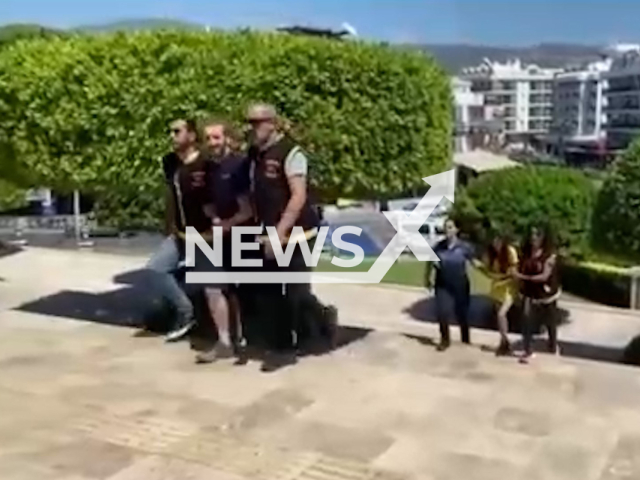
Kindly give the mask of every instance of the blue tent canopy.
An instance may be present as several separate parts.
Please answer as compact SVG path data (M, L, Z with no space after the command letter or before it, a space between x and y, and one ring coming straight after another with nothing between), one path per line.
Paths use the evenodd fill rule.
M360 246L363 250L366 256L378 257L382 252L382 250L378 244L367 230L363 228L361 234L357 235L349 233L342 235L342 240L349 243ZM325 243L325 248L330 249L338 255L340 256L353 257L353 253L351 252L340 249L333 244L332 239L333 232L341 225L334 225L330 227Z

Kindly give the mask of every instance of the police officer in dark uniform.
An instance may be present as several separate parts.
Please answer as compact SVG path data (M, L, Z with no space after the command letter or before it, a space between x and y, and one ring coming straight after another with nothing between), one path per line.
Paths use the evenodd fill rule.
M211 163L200 149L197 127L194 119L180 119L171 123L170 131L174 150L163 158L163 167L166 184L166 197L167 205L166 228L167 237L147 263L146 269L151 273L150 279L160 293L173 307L178 315L174 324L167 336L167 341L173 342L184 338L196 324L193 304L187 294L176 280L174 274L185 257L185 231L188 226L193 227L205 238L211 238L211 220L207 214L207 207L211 202L209 182ZM197 251L196 262L201 268L208 268L208 261Z
M252 195L257 219L263 227L275 227L279 241L285 249L293 227L301 227L311 250L320 224L316 209L309 202L307 177L308 161L301 149L289 137L278 131L276 110L272 105L257 104L249 107L247 120L251 127L250 136L249 158L251 162L251 175ZM282 309L274 315L268 342L269 350L263 366L263 371L273 371L296 362L296 350L318 353L334 346L337 327L337 312L335 307L322 305L311 291L311 285L307 284L288 284L280 287L283 298L277 299L277 291L273 291L275 304L281 301ZM297 244L289 267L278 267L274 257L272 246L266 235L262 236L266 268L281 271L306 272L310 271Z

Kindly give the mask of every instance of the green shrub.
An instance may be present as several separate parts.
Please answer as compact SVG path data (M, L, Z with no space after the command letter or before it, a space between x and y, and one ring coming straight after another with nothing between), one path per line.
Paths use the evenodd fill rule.
M528 166L486 173L471 181L465 193L472 203L473 209L466 202L454 205L454 216L462 214L461 209L473 212L479 212L484 223L519 236L524 235L531 224L548 225L556 234L561 245L576 249L584 249L587 240L592 207L595 199L595 188L590 180L577 171L554 167L540 167Z
M0 149L27 167L35 182L63 191L78 187L96 197L102 216L121 223L158 223L162 210L160 156L168 150L167 123L177 117L212 112L240 120L249 101L274 102L293 129L292 134L310 154L312 179L323 201L344 197L386 196L424 186L421 178L444 171L449 165L451 127L449 79L430 57L379 45L276 34L157 31L35 40L13 44L0 51Z
M629 308L631 295L630 290L630 276L627 269L610 265L588 262L571 262L563 265L561 274L563 289L578 296L607 305L624 308Z
M19 187L0 178L0 211L10 210L22 207L27 205L26 196L26 190Z
M626 151L615 163L599 194L594 212L592 233L594 246L599 249L619 254L625 257L640 261L640 139L631 145Z
M625 349L623 353L621 361L625 364L628 365L640 366L640 334L631 340Z
M454 220L462 235L468 240L477 244L482 244L486 241L484 227L484 216L476 207L473 201L470 197L466 189L460 188L455 194L455 202L449 213L449 217Z

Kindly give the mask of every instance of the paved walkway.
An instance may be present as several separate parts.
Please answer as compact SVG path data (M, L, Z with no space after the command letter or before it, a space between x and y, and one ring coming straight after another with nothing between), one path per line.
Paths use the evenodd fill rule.
M640 370L617 365L541 355L533 365L524 367L509 359L497 359L475 347L454 346L448 353L438 354L423 340L397 332L428 334L434 327L417 322L402 310L421 295L415 291L366 286L318 286L321 297L338 303L345 323L375 329L330 355L302 360L298 366L273 374L261 374L256 363L240 368L227 363L203 367L195 365L186 344L166 345L156 338L136 336L132 330L37 313L30 307L65 293L115 295L124 287L112 283L113 276L138 266L142 259L84 253L32 249L0 260L0 480L447 480L467 479L569 480L635 480L640 478ZM604 310L587 331L602 333L617 322L637 322L632 315ZM116 297L93 314L104 319L123 309ZM492 333L475 332L479 343L495 341ZM76 304L78 316L87 308Z

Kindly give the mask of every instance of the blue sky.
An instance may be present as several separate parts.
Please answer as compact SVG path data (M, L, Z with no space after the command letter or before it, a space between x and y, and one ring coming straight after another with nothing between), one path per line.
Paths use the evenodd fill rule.
M500 45L523 45L544 42L566 42L600 44L640 40L640 0L396 0L166 0L0 0L0 23L33 22L60 27L105 23L125 19L155 17L168 17L194 21L217 27L230 28L245 26L268 28L292 23L336 27L345 20L355 26L363 37L399 42L449 43L458 42Z

